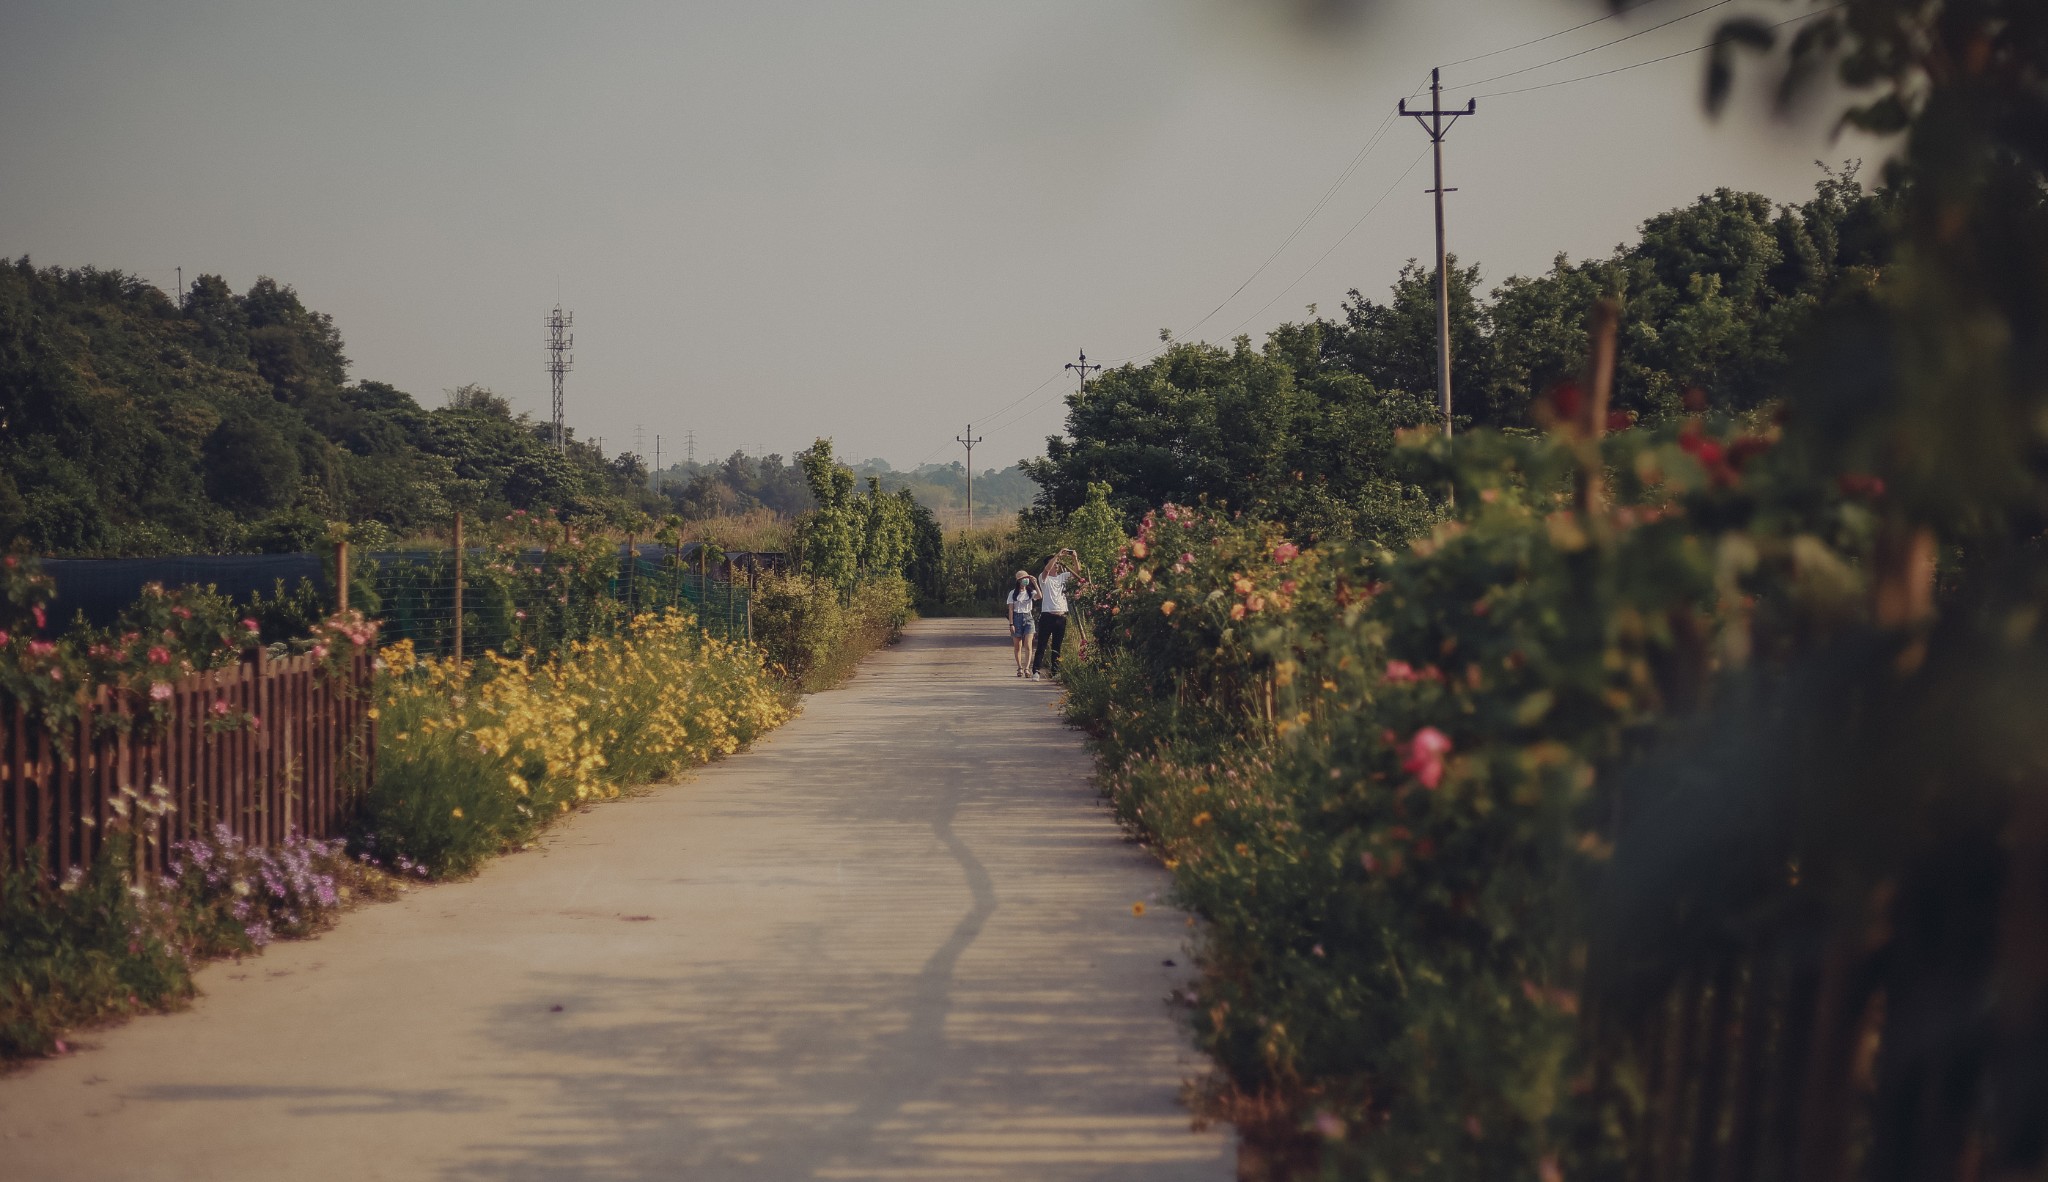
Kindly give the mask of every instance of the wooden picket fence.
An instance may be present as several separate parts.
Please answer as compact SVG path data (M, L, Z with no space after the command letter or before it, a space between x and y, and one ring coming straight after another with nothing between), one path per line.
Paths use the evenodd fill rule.
M160 783L174 809L163 817L157 842L144 845L138 873L160 870L168 844L224 826L253 845L277 844L293 831L309 837L335 837L345 830L375 768L376 724L369 707L373 657L361 652L338 677L319 671L310 655L275 661L258 659L176 680L162 722L150 719L150 705L102 686L90 694L76 723L55 734L18 702L0 699L0 860L26 866L39 853L45 871L57 877L93 862L117 817L113 804L124 786L145 797Z

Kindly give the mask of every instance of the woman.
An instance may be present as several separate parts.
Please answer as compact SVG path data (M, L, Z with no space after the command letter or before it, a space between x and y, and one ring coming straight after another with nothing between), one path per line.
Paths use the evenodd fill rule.
M1024 678L1028 676L1028 668L1032 655L1032 644L1034 632L1033 607L1039 593L1034 581L1027 571L1020 570L1015 573L1015 588L1005 597L1017 677Z

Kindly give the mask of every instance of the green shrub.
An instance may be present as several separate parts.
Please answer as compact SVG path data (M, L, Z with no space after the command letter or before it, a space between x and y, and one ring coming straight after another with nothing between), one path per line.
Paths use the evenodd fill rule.
M188 962L171 944L165 904L145 902L132 891L127 862L117 851L119 843L110 843L91 870L56 886L21 868L0 869L0 1060L45 1055L60 1050L63 1031L180 1004L194 993Z
M893 641L912 615L910 586L902 578L882 577L860 581L844 602L832 584L805 574L773 574L762 577L752 599L755 641L762 647L771 666L804 692L817 692L842 682L868 653Z

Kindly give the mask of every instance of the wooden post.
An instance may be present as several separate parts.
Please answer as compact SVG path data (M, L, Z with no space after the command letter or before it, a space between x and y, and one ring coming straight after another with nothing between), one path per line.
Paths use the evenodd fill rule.
M625 575L622 590L624 594L627 619L629 623L633 617L635 609L635 587L637 572L636 536L629 534L626 542Z
M733 640L735 619L737 612L736 588L732 561L728 557L727 562L728 584L728 607L725 632L727 641Z
M1620 307L1614 299L1604 298L1596 302L1591 314L1587 379L1578 427L1581 441L1581 469L1578 482L1578 508L1585 513L1599 512L1604 502L1604 482L1598 441L1605 433L1612 388Z
M344 540L335 543L336 563L336 614L345 614L349 609L349 576L348 543Z
M453 529L454 561L454 587L453 602L454 618L453 641L453 656L458 666L464 659L464 587L465 561L462 514L458 511L454 514Z

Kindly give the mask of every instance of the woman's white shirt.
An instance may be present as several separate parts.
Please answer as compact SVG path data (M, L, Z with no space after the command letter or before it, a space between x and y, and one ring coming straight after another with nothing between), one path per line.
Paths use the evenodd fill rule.
M1011 591L1006 600L1011 615L1028 614L1032 611L1033 599L1031 592L1025 588Z

